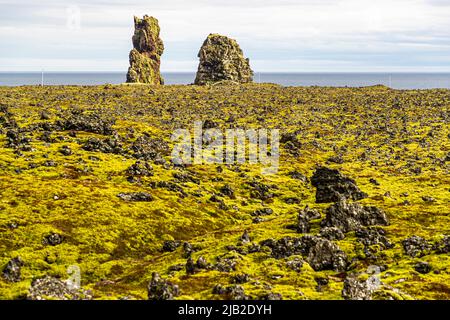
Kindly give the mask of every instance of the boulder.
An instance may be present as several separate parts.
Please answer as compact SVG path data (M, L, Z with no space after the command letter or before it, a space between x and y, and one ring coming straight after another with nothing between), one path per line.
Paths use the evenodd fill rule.
M163 300L172 300L181 293L178 286L173 284L167 280L160 277L159 273L154 272L152 275L152 278L148 286L148 300L156 300L158 301Z
M340 201L329 207L326 211L326 218L321 222L322 227L336 227L340 229L345 233L352 231L355 231L365 226L384 225L388 225L389 223L385 213L379 208L370 206L363 206L358 203L351 203L341 199Z
M70 288L68 283L53 277L47 276L46 277L34 280L32 283L27 296L27 300L92 300L92 295L89 291L85 291L80 289Z
M315 271L328 270L341 271L345 271L348 263L346 254L334 243L326 239L318 238L314 246L310 249L308 254L307 261L310 265Z
M132 40L134 48L131 51L129 56L130 66L127 75L127 83L143 83L156 85L160 85L164 83L163 79L160 73L160 58L164 51L164 44L160 37L160 29L158 20L156 18L145 15L142 19L135 17L134 18L135 31Z
M5 267L2 272L3 277L6 281L11 282L19 282L21 279L21 267L22 267L24 263L20 257L17 257L10 260Z
M230 81L238 83L248 83L253 81L253 72L250 66L249 59L244 57L243 52L236 41L225 36L217 34L210 34L204 42L198 54L200 61L197 74L195 81L195 85L203 85L223 81Z
M338 202L341 198L350 199L355 201L367 198L367 194L361 191L357 186L355 180L354 180L343 175L337 170L324 167L319 167L315 172L311 179L312 185L317 188L316 193L316 203L325 203Z
M421 257L426 255L430 253L432 248L432 244L430 242L423 238L419 236L414 235L402 241L402 244L405 252L408 256L413 257Z

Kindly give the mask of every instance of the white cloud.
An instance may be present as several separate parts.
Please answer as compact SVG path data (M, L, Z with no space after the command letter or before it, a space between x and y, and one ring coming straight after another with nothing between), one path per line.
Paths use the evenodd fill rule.
M265 0L214 0L194 0L190 1L174 0L134 0L125 2L117 0L92 0L68 1L42 0L38 3L30 1L0 0L0 70L31 68L42 68L39 64L68 69L90 70L94 68L104 68L112 70L126 70L133 31L133 15L152 14L159 19L166 48L162 66L164 70L195 70L197 51L209 32L218 32L236 38L252 61L255 69L280 70L339 70L343 68L363 70L406 68L412 69L435 68L450 69L450 62L445 57L450 56L450 7L442 0L341 0L334 1L292 0L273 1ZM79 31L67 27L68 16L67 7L77 5L81 11Z

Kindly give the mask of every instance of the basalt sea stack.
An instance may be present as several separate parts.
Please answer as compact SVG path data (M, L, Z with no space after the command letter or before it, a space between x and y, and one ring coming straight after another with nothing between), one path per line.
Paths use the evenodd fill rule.
M253 72L250 66L249 59L244 57L243 52L236 41L225 36L214 34L210 34L203 44L198 55L200 59L197 75L195 80L195 84L202 85L226 80L241 83L248 83L253 81Z
M142 19L134 16L135 31L132 39L134 48L131 51L129 56L130 66L127 75L127 83L142 83L158 85L163 84L163 80L160 73L160 58L164 51L164 44L160 37L160 29L158 21L156 18L145 15Z

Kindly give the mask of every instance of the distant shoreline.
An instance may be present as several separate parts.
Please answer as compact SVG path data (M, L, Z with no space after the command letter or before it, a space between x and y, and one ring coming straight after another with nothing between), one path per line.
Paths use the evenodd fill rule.
M307 72L255 72L254 79L254 83L272 83L292 87L307 87L311 86L328 87L366 87L378 85L383 85L395 89L450 89L450 73L422 72L410 73L412 72L394 72L390 73L378 72L344 72L340 73L336 72L319 72L315 73ZM126 72L115 72L111 71L95 72L91 71L85 72L78 71L60 72L62 71L48 72L44 72L44 77L43 81L44 85L67 85L90 86L110 84L123 84L126 80ZM15 71L17 72L8 72L0 71L0 86L16 86L41 85L42 81L42 72L33 71L29 72ZM184 85L193 84L195 77L195 72L163 72L162 74L165 81L165 85Z

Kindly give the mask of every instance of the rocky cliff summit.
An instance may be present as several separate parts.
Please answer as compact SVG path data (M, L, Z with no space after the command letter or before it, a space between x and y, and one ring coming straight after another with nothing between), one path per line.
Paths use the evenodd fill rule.
M225 36L217 34L210 34L203 44L199 52L198 56L200 59L197 75L195 80L195 84L202 85L226 80L241 83L248 83L253 81L253 72L250 66L249 59L244 57L243 52L236 41Z
M160 73L160 58L164 51L164 44L160 37L160 29L158 21L156 18L145 15L142 19L134 16L135 31L132 40L134 48L131 51L129 56L130 66L127 75L127 83L145 83L157 85L164 83Z

